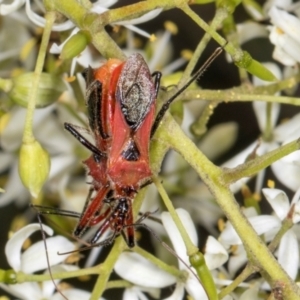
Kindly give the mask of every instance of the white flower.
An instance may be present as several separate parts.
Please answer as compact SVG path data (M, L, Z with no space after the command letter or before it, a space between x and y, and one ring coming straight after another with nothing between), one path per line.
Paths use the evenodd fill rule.
M130 282L135 283L135 288L128 289L130 291L125 290L125 295L129 295L136 294L137 299L141 299L140 294L144 291L157 293L160 289L171 285L175 283L176 281L175 277L164 271L160 269L155 265L147 260L143 257L136 253L132 252L123 252L118 259L114 267L115 272L121 277ZM126 297L127 300L131 298Z
M36 13L32 10L30 0L13 0L12 3L8 4L4 4L0 3L0 15L7 15L16 11L26 3L26 12L29 19L36 25L42 27L44 27L46 22L44 17L42 17ZM53 31L63 31L68 30L74 27L74 24L69 20L68 20L63 23L59 24L55 24L52 28Z
M39 271L44 270L48 268L48 264L46 259L46 255L44 241L40 241L30 246L27 250L22 253L22 247L25 241L30 235L36 231L40 231L40 224L30 224L17 231L7 243L5 248L5 252L8 262L15 272L19 272L20 271L29 274ZM0 287L6 291L23 300L54 299L59 299L58 294L53 295L55 288L54 283L50 280L40 284L36 282L26 282L19 284L14 284L6 285L0 282ZM79 268L71 265L61 264L67 257L64 255L60 255L56 254L63 249L67 251L75 250L75 246L67 239L61 236L54 236L46 239L49 261L52 273L53 274L57 272L77 270ZM53 230L49 227L43 224L43 230L49 235L53 235ZM60 280L55 280L57 284Z
M54 181L65 176L69 176L69 173L76 163L77 159L73 153L73 146L77 141L64 131L60 122L52 113L56 105L52 105L47 108L36 110L34 117L33 126L36 137L50 154L51 158L51 167L49 179ZM16 106L9 115L9 120L1 133L1 142L0 159L1 161L0 170L7 170L9 167L9 176L5 188L6 193L0 195L0 206L6 205L12 201L16 201L20 205L24 205L29 199L29 194L21 182L18 172L18 160L16 157L17 151L21 145L22 137L25 121L26 110ZM52 187L59 187L56 183Z
M300 38L299 34L300 26L300 20L295 16L274 6L270 9L269 14L271 21L274 26L270 26L270 42L276 46L273 53L273 58L278 61L287 66L292 66L299 62L300 62Z
M280 242L277 254L279 262L291 278L295 279L298 273L299 259L299 243L297 239L297 235L299 231L300 214L300 190L299 188L290 204L286 193L280 190L266 188L262 190L267 200L272 207L276 216L264 215L257 216L255 212L254 208L247 208L244 212L249 221L258 235L264 235L264 240L269 243L275 236L278 231L282 226L281 222L287 217L291 219L295 225L285 233ZM229 260L228 268L232 277L239 268L247 262L247 256L240 239L230 223L231 222L227 222L226 226L218 239L227 247L231 245L238 245L234 254Z

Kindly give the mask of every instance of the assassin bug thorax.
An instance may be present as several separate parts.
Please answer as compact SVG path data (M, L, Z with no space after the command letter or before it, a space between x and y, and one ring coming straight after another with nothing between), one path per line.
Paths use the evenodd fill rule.
M134 225L132 210L132 201L139 189L151 183L152 174L149 163L149 148L150 140L158 127L160 122L173 100L204 72L210 63L222 52L222 48L218 48L206 62L184 86L177 90L175 94L164 104L155 116L156 101L160 84L161 73L155 72L152 76L149 69L141 54L133 54L125 62L115 59L108 60L106 64L95 70L88 68L84 74L87 86L86 100L87 104L90 130L95 140L95 146L81 135L76 126L65 122L65 128L93 153L84 163L92 179L91 189L78 224L74 231L74 235L78 237L91 227L100 224L95 234L91 240L91 244L96 244L103 233L110 227L113 231L113 236L106 241L111 243L116 235L122 234L125 238L124 230L126 229L127 235L126 241L129 247L133 247L135 243L134 236Z

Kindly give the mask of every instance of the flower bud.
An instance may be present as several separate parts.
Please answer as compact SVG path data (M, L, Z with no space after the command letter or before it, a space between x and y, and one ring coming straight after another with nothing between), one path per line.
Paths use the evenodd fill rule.
M59 76L46 73L42 73L40 77L38 93L36 101L36 107L39 108L47 106L51 104L56 101L61 94L66 90L66 86L62 79ZM24 107L27 107L29 98L30 98L32 91L32 84L34 80L35 76L33 72L22 74L12 79L13 83L12 87L8 94L11 99L16 103Z
M72 36L66 43L63 48L61 52L60 58L64 60L73 58L79 55L85 48L89 43L91 39L89 34L87 32L83 31L79 31L79 32Z
M39 143L35 140L34 142L26 144L24 143L22 144L20 149L19 166L19 172L21 180L25 187L30 191L31 195L35 198L37 197L42 187L48 176L50 169L50 159L48 153L43 149Z

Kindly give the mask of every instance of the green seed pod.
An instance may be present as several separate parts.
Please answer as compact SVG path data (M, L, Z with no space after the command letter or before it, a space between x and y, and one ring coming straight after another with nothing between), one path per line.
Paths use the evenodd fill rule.
M61 53L60 58L64 60L67 59L71 59L79 55L85 48L89 43L91 39L89 34L87 32L83 31L79 31L79 32L72 36L66 43L63 48Z
M35 198L37 197L42 187L48 176L50 169L50 159L48 153L43 149L39 143L35 140L34 142L27 144L23 143L20 148L19 167L19 172L22 182L26 188L30 191L31 195Z
M55 102L59 97L66 89L66 85L62 79L56 75L46 73L42 73L40 78L39 85L38 93L36 101L36 107L39 108L45 107ZM35 76L33 72L22 74L12 79L13 83L12 87L8 94L12 101L24 107L28 107L28 101L30 98L32 91L32 85Z

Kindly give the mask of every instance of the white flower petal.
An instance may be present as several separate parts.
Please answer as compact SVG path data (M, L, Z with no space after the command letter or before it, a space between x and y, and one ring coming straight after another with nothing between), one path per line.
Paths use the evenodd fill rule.
M123 252L118 259L114 267L115 272L121 277L137 285L148 287L158 288L162 288L170 285L176 283L176 278L168 273L160 269L155 265L150 262L143 257L133 252Z
M129 288L125 289L125 290L123 294L122 300L140 300L138 295L135 289L133 288Z
M107 8L115 4L118 0L98 0L94 2L93 5L94 6L101 5L103 7Z
M8 4L0 4L0 15L7 15L19 9L25 2L25 0L13 0L12 3Z
M0 159L1 163L0 168L0 173L4 172L5 170L9 168L9 167L13 162L15 158L15 156L11 153L0 152ZM1 203L1 199L0 201Z
M253 103L253 107L255 114L256 115L258 124L261 131L262 132L264 131L266 126L267 126L267 112L266 107L267 109L267 104L266 102L256 101L254 102ZM279 116L280 110L280 104L278 103L272 103L271 112L271 124L272 128L274 128Z
M149 33L133 25L122 25L124 26L128 29L138 34L147 38L149 38L152 36ZM119 25L121 24L117 23L115 24Z
M23 272L31 274L37 271L47 269L48 265L46 258L46 252L45 248L44 241L39 241L30 247L22 254L21 261L21 269ZM60 263L66 259L67 255L59 255L58 252L75 250L75 246L69 240L62 236L57 236L46 239L47 249L49 260L50 266L56 265L56 264Z
M30 0L26 0L26 13L28 17L32 22L38 26L43 27L44 27L46 22L45 18L42 17L34 12L31 8ZM52 28L52 31L65 31L70 29L74 27L75 26L74 23L69 20L68 20L61 24L54 24Z
M19 299L24 300L43 299L43 294L42 296L41 290L38 283L36 282L25 282L21 284L7 285L0 283L1 290L2 289L13 295Z
M89 300L91 296L92 295L88 292L83 290L77 289L73 288L75 289L67 289L63 291L63 295L68 299L73 300ZM51 300L65 300L65 298L63 298L61 294L57 293L55 295L51 297ZM99 298L103 300L105 299L101 298Z
M296 205L294 207L294 211L292 219L293 219L293 223L295 224L300 222L300 200L299 202L300 198L299 196L300 192L300 188L299 188L294 196L291 204L292 204Z
M289 200L285 192L282 191L278 189L274 189L264 188L262 191L267 200L280 220L283 220L287 215L289 211L290 205Z
M289 66L292 67L296 65L297 61L287 54L284 49L283 49L279 46L275 46L274 50L272 54L273 59L279 62L285 66Z
M264 234L272 230L278 231L280 229L281 223L276 217L267 215L260 215L262 216L258 216L250 217L248 220L251 224L258 235ZM221 234L219 239L222 244L226 246L231 245L239 245L243 243L234 229L230 222L227 222L226 226L222 233Z
M207 295L204 289L200 283L195 277L190 274L190 275L186 283L185 287L189 295L190 295L192 299L197 300L204 300L208 299L207 296Z
M259 24L255 22L249 21L251 22L246 22L239 24L237 24L237 29L239 41L240 46L241 45L253 39L258 38L263 38L268 36L268 32L265 26Z
M228 254L226 250L214 237L210 236L209 235L205 248L205 260L208 267L211 270L215 269L223 265L228 259Z
M238 245L236 250L233 253L229 260L228 265L228 270L231 277L232 278L234 278L235 275L238 270L244 265L245 265L248 259L247 256L247 254L243 246L244 245Z
M176 284L176 287L172 294L172 295L168 296L170 297L164 298L164 300L182 300L184 295L184 284L179 282L179 283Z
M259 300L260 298L258 294L259 290L259 288L255 285L252 287L251 287L248 289L243 293L242 294L239 299L240 300Z
M175 250L179 257L189 264L189 260L186 252L186 248L181 236L169 212L163 212L161 216L163 224L166 230ZM182 223L190 237L194 245L198 245L198 241L197 232L194 225L192 220L189 214L186 210L178 208L176 211ZM185 268L180 260L179 262L181 268Z
M237 245L242 244L241 240L233 227L230 222L227 222L224 229L221 234L219 238L219 240L222 244L226 246L226 247L232 245Z
M285 161L283 159L278 161L271 165L272 170L279 181L284 185L293 191L295 191L299 188L300 182L300 168L298 165L294 164L289 164Z
M59 155L51 159L51 166L49 176L50 179L52 179L67 172L67 171L76 165L76 157L69 154L65 154L67 155Z
M53 280L49 281L44 281L42 284L42 288L43 298L46 299L51 298L55 290L55 287L52 281ZM51 270L52 274L58 273L61 272L69 272L78 270L79 268L78 266L72 265L71 265L62 264L58 265L51 267ZM45 274L49 274L49 270L48 267L44 273ZM61 280L55 279L56 284Z
M22 246L27 238L33 233L36 231L40 231L40 224L30 224L17 231L7 243L5 247L5 252L7 259L8 262L12 268L16 271L20 271L22 270L21 265L21 252ZM49 227L45 225L43 225L43 229L48 235L52 235L53 234L53 230Z
M234 168L241 164L245 163L249 155L251 155L255 149L256 149L256 154L260 156L266 153L270 147L270 144L263 142L260 145L257 150L256 147L257 147L257 142L254 142L235 156L230 159L223 164L222 167L229 168ZM240 190L241 187L250 179L249 177L245 177L230 185L230 188L233 193L235 193Z
M280 58L281 57L275 57L282 63L284 62L283 61L292 59L298 62L299 62L300 58L300 54L298 52L300 49L300 44L291 37L288 35L282 32L275 27L270 27L271 29L270 36L269 36L271 43L278 47L282 49L278 50L284 57Z
M270 19L271 17L271 22L278 27L289 36L300 44L299 27L300 29L300 20L295 16L286 12L286 11L279 9L275 6L274 6L270 9L269 13Z
M18 165L18 160L15 161L17 162L12 163L11 169L9 172L8 180L4 188L5 192L6 193L0 194L0 207L4 206L8 204L13 201L14 201L19 205L23 205L29 200L30 196L29 192L28 191L24 186L21 181L19 176Z
M281 265L283 268L293 280L296 279L297 273L298 273L299 259L299 248L298 244L297 239L292 229L290 229L285 233L280 242L279 248L278 251L278 260Z
M284 122L276 127L274 130L274 132L275 140L279 142L285 142L287 138L287 137L292 140L293 139L295 139L299 137L300 123L300 115L299 113L297 114L286 122ZM297 135L298 132L298 137Z
M1 147L8 152L12 152L16 150L20 147L24 128L26 113L26 109L20 107L16 107L11 110L11 117L8 123L5 128L1 134ZM41 127L45 120L48 115L55 109L55 105L51 105L43 109L36 110L34 115L33 124L34 129Z
M79 32L79 28L77 27L73 29L71 33L65 41L59 45L58 45L55 43L53 43L50 49L50 53L55 54L60 54L62 49L63 49L64 46L70 38L78 32Z
M249 218L249 221L258 235L264 234L272 230L279 230L281 226L281 222L276 217L267 215L259 215L261 216L257 216Z
M226 122L228 123L223 123L213 126L201 140L198 146L201 150L210 160L214 160L224 153L230 149L232 145L236 142L238 131L238 126L236 122Z

